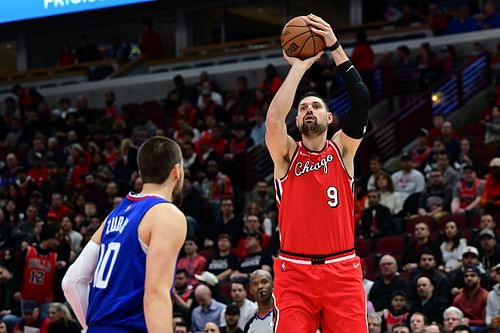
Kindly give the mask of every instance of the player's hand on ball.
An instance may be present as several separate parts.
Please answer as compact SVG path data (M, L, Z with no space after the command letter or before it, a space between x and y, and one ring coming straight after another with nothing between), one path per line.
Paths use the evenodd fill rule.
M311 67L313 63L317 61L323 54L323 50L316 55L312 57L302 60L298 58L288 56L285 52L286 51L283 51L283 55L284 57L290 65L294 66L295 65L299 65L304 66L306 70L307 69Z
M328 48L332 46L337 42L337 37L336 37L330 24L325 21L320 17L313 14L307 15L308 20L308 24L312 25L311 30L316 34L320 35L324 38L325 44Z

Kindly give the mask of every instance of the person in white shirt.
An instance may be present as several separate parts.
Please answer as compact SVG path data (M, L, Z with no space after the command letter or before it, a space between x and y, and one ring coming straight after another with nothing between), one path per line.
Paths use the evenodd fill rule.
M401 157L401 170L394 173L391 177L396 191L401 193L401 198L403 202L411 194L421 192L425 189L425 181L424 177L421 172L418 171L413 168L413 163L411 160L411 154L408 152L404 152Z
M240 281L234 280L231 285L231 298L234 304L238 306L240 310L240 318L238 322L238 327L243 330L245 328L245 324L255 315L257 308L257 303L250 301L247 297L247 293L244 282Z

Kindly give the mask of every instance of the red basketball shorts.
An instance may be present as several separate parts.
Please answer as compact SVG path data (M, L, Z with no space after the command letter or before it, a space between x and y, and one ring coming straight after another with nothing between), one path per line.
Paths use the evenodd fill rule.
M312 265L309 260L297 259L282 255L274 261L275 280L274 285L275 309L275 333L281 333L299 332L304 333L315 333L320 324L324 333L368 333L365 292L363 286L362 270L359 258L352 254L330 260L323 264Z

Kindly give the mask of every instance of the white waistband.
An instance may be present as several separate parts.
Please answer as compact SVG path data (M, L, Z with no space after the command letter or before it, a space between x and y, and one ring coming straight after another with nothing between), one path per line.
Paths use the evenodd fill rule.
M279 259L297 264L310 265L312 265L312 260L295 259L279 255ZM354 258L357 255L354 253L348 255L331 259L325 260L324 264L329 264L331 263L338 262Z

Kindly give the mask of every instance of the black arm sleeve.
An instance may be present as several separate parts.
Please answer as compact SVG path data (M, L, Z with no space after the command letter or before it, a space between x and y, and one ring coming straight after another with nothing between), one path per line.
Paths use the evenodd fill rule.
M338 65L338 70L344 82L347 91L350 97L351 106L343 121L342 129L345 134L354 139L361 139L363 136L367 125L368 111L370 107L370 94L368 89L355 67L352 64L350 60Z

